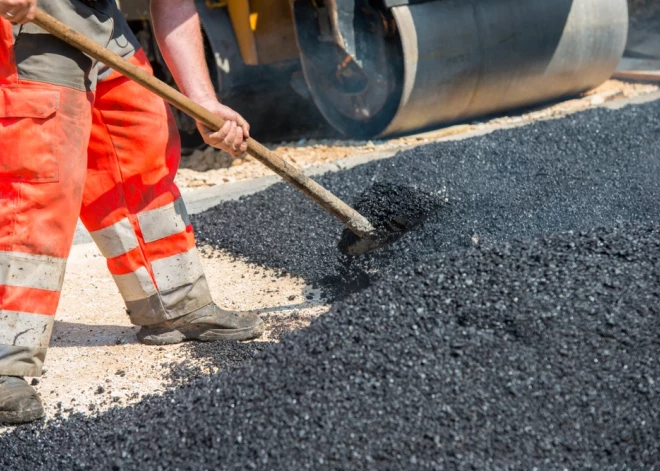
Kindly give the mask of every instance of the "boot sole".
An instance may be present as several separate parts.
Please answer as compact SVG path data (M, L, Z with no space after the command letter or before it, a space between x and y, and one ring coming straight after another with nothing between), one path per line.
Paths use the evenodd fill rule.
M6 424L13 425L27 423L35 421L40 419L44 417L44 412L42 408L34 409L19 411L0 411L0 424Z
M138 339L142 344L149 345L169 345L181 343L185 341L200 341L205 342L224 341L243 341L255 339L262 335L264 331L264 324L259 324L258 326L242 329L199 329L175 330L159 333L153 333L143 332L144 326L137 334Z

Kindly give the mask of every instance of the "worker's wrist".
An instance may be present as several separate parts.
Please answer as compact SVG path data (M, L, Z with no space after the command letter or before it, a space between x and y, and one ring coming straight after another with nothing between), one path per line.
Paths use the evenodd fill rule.
M192 93L186 94L190 99L199 104L206 102L218 102L217 96L213 93L205 92L203 93Z

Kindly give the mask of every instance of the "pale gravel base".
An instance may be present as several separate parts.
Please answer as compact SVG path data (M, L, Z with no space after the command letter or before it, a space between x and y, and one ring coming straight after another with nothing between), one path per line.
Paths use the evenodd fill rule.
M464 134L480 131L486 131L510 125L528 124L536 121L560 117L604 104L604 103L657 92L660 87L650 84L632 83L616 80L608 80L600 86L584 93L579 97L522 111L513 112L489 119L464 124L442 127L435 130L391 139L363 141L355 140L316 139L266 144L269 148L277 152L286 160L302 168L326 164L347 158L382 151L395 151L417 145L457 138ZM249 156L233 159L226 153L209 147L204 150L197 150L191 155L183 157L181 167L175 179L180 188L192 188L213 186L261 177L272 174L270 170Z
M91 414L111 408L139 402L144 395L163 392L170 383L169 374L174 364L187 362L186 368L197 366L182 345L155 347L138 344L135 335L138 329L130 324L121 298L106 268L104 259L94 244L81 244L73 247L69 260L55 327L45 365L47 369L35 387L44 401L48 420L59 414L66 416L72 413ZM272 271L244 263L227 255L201 247L202 261L214 299L220 305L237 309L257 309L266 323L266 332L258 341L277 341L282 333L305 327L316 317L326 312L329 308L317 293L300 280L287 276L276 276ZM0 426L0 435L11 428Z

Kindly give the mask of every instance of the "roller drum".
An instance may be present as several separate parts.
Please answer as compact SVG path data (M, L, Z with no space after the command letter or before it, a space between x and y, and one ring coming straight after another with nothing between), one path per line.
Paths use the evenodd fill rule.
M380 135L400 134L441 124L542 102L577 93L597 86L609 78L615 70L624 50L628 26L627 0L442 0L393 7L391 11L398 27L404 57L401 97L397 111L392 118L385 118L389 124Z

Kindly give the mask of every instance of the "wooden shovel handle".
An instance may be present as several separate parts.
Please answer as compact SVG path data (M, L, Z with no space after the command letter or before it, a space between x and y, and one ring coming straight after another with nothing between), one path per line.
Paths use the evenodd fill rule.
M219 130L225 121L168 85L104 47L96 43L38 8L33 23L55 36L80 50L116 71L133 80L162 98L177 108L186 113L212 130ZM249 154L272 170L346 225L349 229L361 238L372 235L376 232L369 221L329 191L305 175L296 167L283 160L281 157L250 137L247 141Z

